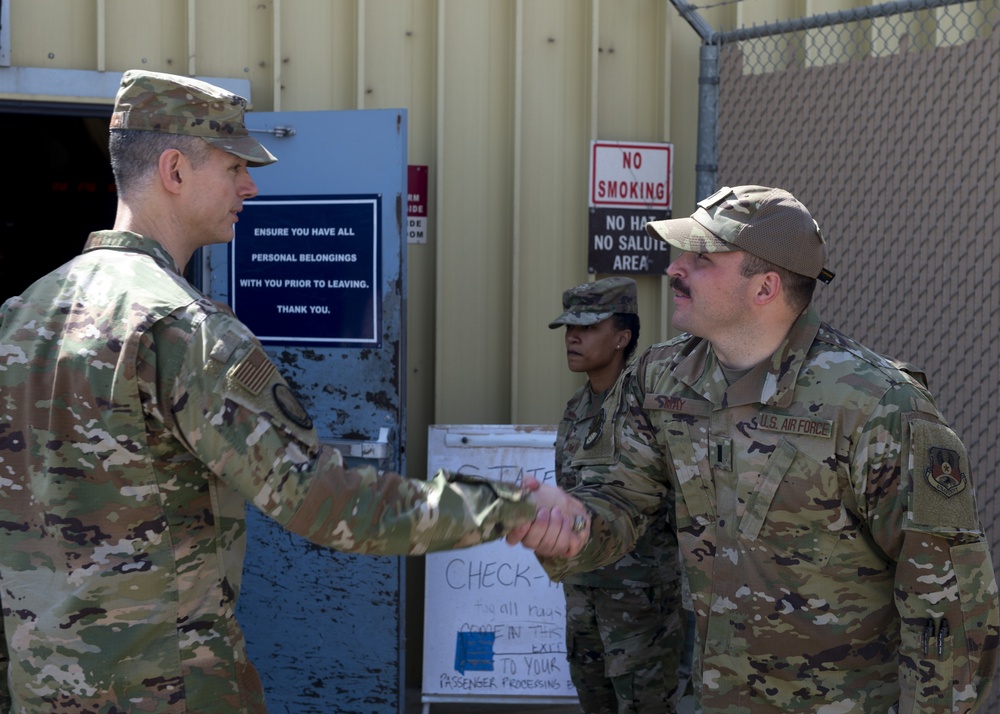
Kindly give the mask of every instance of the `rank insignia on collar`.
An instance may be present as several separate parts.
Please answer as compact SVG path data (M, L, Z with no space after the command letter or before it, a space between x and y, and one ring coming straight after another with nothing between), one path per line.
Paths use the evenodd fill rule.
M592 423L589 431L583 442L583 448L587 450L593 447L600 438L603 432L603 425L605 417L605 411L602 407Z
M955 450L939 447L928 448L930 463L925 472L925 478L932 487L943 495L949 498L959 493L965 489L968 483L967 477L961 470L960 456Z

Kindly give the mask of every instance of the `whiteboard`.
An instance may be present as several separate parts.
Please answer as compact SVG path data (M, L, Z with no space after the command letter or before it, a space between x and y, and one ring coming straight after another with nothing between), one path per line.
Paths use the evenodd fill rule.
M429 702L486 702L575 703L576 693L570 677L565 646L565 602L561 585L551 582L531 551L519 545L511 547L503 539L470 548L426 555L422 700L427 712ZM474 425L431 425L428 432L428 475L440 468L479 475L503 482L516 483L531 475L543 483L555 484L554 458L555 426Z

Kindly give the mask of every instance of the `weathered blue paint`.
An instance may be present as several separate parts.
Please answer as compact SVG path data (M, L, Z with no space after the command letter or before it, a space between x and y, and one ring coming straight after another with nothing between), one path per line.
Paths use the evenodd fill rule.
M290 127L295 133L282 137L255 134L280 159L276 164L250 172L264 197L293 196L377 195L381 196L382 262L382 332L380 347L315 347L267 346L267 350L309 411L323 439L342 443L352 460L371 455L380 468L403 470L404 379L405 227L407 164L407 118L405 110L367 110L342 112L249 113L246 121L251 130ZM402 712L404 705L404 558L349 556L316 546L285 532L250 508L248 554L238 616L245 630L250 654L263 677L271 713ZM206 251L204 277L213 296L227 301L230 281L226 245Z

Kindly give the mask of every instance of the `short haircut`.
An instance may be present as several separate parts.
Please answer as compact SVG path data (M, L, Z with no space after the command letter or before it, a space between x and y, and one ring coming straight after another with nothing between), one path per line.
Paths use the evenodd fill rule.
M109 148L111 166L119 195L126 197L133 191L147 185L156 170L161 153L169 149L175 149L187 156L195 167L201 165L209 155L211 147L206 141L199 137L192 137L160 132L140 130L117 130L110 131Z
M740 268L741 276L748 278L768 272L774 272L779 275L787 303L797 313L801 312L811 303L817 282L817 278L811 278L795 273L749 253L745 252Z
M627 363L635 350L638 342L640 329L640 320L638 315L634 313L613 313L612 318L615 329L620 331L626 329L631 330L631 337L629 342L624 351L624 359Z

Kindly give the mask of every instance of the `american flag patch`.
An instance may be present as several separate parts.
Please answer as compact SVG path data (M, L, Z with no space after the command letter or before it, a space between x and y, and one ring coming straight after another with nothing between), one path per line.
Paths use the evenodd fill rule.
M255 347L232 371L232 379L255 396L259 395L263 388L270 380L276 369L260 347Z

